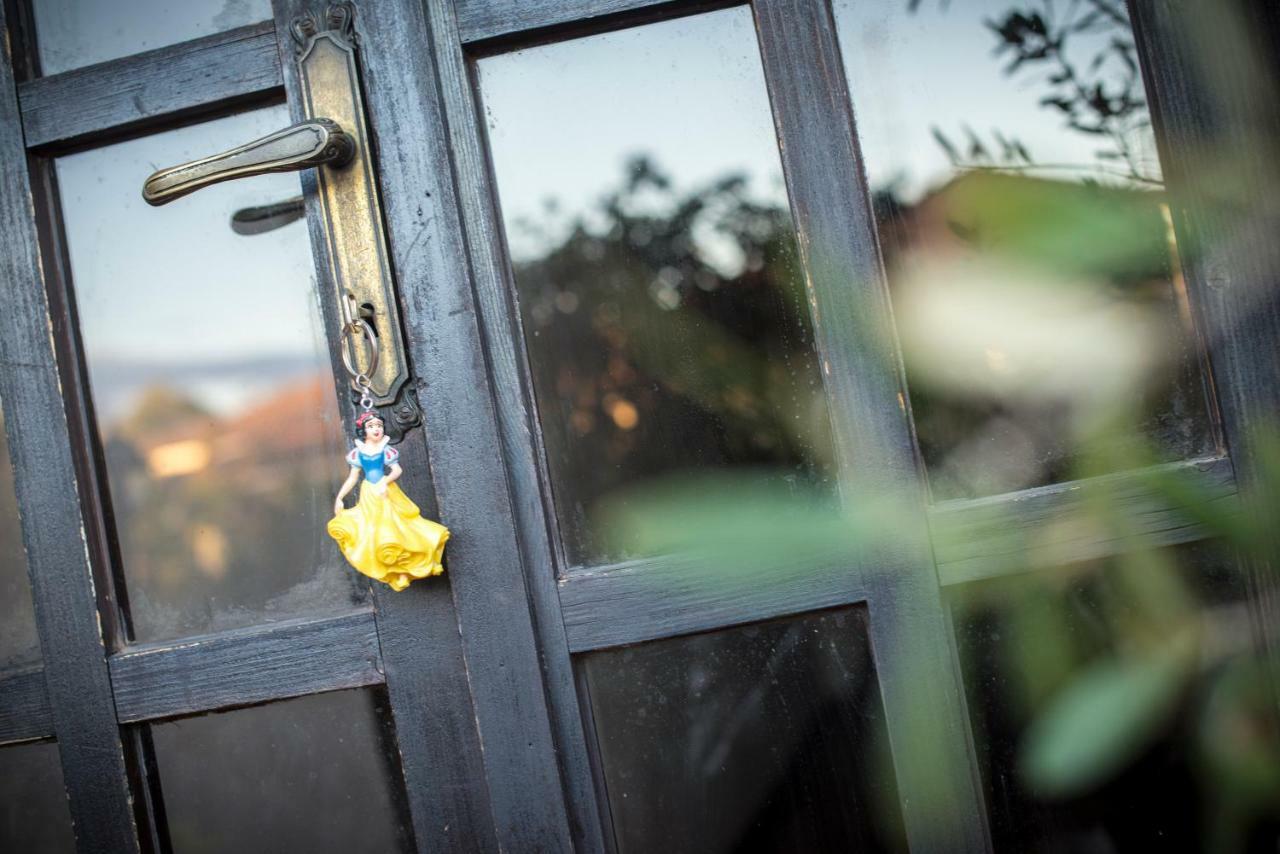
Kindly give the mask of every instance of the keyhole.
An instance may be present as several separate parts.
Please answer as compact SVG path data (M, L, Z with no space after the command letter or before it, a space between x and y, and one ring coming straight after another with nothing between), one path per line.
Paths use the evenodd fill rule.
M377 324L375 318L376 313L373 304L368 302L364 302L359 305L359 317L367 322L373 331L376 338L379 334Z

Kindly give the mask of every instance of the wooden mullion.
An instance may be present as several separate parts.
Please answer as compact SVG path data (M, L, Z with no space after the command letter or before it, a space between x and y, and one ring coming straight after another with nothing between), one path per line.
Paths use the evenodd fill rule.
M458 42L474 50L510 49L514 45L525 46L535 43L642 24L647 22L729 6L745 4L746 0L455 0Z
M378 640L414 836L419 851L497 851L499 847L485 766L489 745L482 747L480 727L461 633L456 578L459 533L455 530L446 555L447 576L422 582L400 593L375 585ZM410 2L356 4L355 25L366 108L372 137L382 143L375 150L392 266L402 293L411 279L426 275L413 251L422 235L404 213L418 204L422 175L402 168L399 155L403 150L418 155L426 137L440 130L418 126L418 111L388 102L402 98L415 105L419 90L429 87L420 7ZM438 518L439 492L423 430L412 430L399 447L405 476L400 485L428 516ZM333 294L324 219L317 203L315 175L302 174L322 305L328 328L337 330L339 312ZM302 101L293 43L286 35L297 16L323 10L306 0L274 0L283 80L294 119L302 119ZM351 398L335 335L329 337L340 401ZM406 340L410 354L429 343L414 339L411 330ZM410 381L405 390L423 400L418 383ZM416 377L422 377L421 364L410 364ZM401 299L401 315L407 318L409 309Z
M496 404L496 414L534 624L541 652L547 698L576 851L606 851L610 834L602 823L607 808L600 803L592 769L567 632L555 576L564 556L559 552L543 461L541 438L520 317L514 301L514 280L497 202L496 184L488 154L474 65L462 50L459 23L444 5L430 13L455 178L484 343Z
M800 253L809 289L844 494L862 494L919 508L918 524L901 526L894 548L860 555L859 576L874 568L877 582L868 593L871 637L907 834L912 851L986 851L990 847L961 698L962 686L933 561L924 507L924 488L911 431L902 368L893 333L893 324L833 16L829 0L757 0L753 5Z
M45 671L46 688L79 851L137 852L139 843L133 816L124 751L115 711L77 491L77 476L67 438L68 420L63 404L35 220L35 212L15 86L7 53L0 70L0 230L6 250L0 258L0 283L7 297L7 308L0 320L0 397L3 403Z
M1233 514L1238 512L1238 492L1233 468L1228 458L1210 458L1169 464L1150 469L1063 483L989 498L952 501L933 506L929 512L939 576L944 586L1036 570L1048 570L1072 563L1103 558L1137 548L1163 547L1193 542L1222 533L1202 521L1207 514ZM1088 518L1088 503L1104 496L1128 530L1121 531L1109 525L1068 523ZM1155 478L1181 478L1207 506L1199 508L1183 507L1157 485Z
M206 115L263 100L280 93L282 84L274 23L267 21L123 58L28 81L18 87L26 145L30 148L74 145L130 133L197 115Z
M373 611L364 610L333 617L295 619L282 623L132 647L109 659L118 717L123 724L242 706L314 693L381 684L385 680Z
M850 548L797 559L791 563L745 571L742 567L726 568L721 561L685 556L649 558L615 566L569 573L559 581L560 602L570 650L576 653L630 644L862 602L882 583L880 566L891 566L894 555L884 555L886 563ZM730 584L725 572L732 573Z
M440 515L455 531L448 548L448 577L425 591L450 590L472 703L473 721L483 745L483 770L490 809L490 836L465 840L471 849L493 844L510 851L567 851L573 847L547 702L539 650L516 532L490 383L482 350L441 91L441 20L452 13L449 4L396 0L358 4L355 25L365 47L363 62L370 117L379 145L381 179L393 265L397 273L411 365L425 417L423 431ZM384 633L389 690L397 685ZM399 596L412 605L413 589Z
M1275 441L1280 422L1280 253L1274 236L1280 229L1280 182L1271 152L1280 136L1280 110L1275 106L1280 83L1275 50L1280 41L1280 17L1273 4L1250 0L1191 5L1170 0L1132 0L1128 3L1180 243L1190 304L1207 342L1210 366L1226 444L1239 484L1242 512L1254 515L1258 526L1274 525L1274 507L1256 506L1256 487L1262 477L1257 442ZM1280 587L1275 580L1277 554L1242 557L1255 633L1273 664L1280 665ZM1275 702L1280 708L1280 683L1272 683Z
M928 510L940 584L947 586L1116 555L1135 548L1164 547L1215 537L1217 530L1201 521L1205 514L1237 513L1237 490L1231 462L1212 457L981 499L947 502ZM723 568L688 556L643 559L611 566L572 570L559 581L561 610L571 652L577 653L860 602L885 587L893 553L880 558L868 551L855 560L852 552L834 550L826 558L773 567L744 583L722 584ZM1097 526L1061 525L1100 494L1113 503L1132 529L1124 537ZM1210 507L1182 507L1155 484L1154 477L1182 477Z

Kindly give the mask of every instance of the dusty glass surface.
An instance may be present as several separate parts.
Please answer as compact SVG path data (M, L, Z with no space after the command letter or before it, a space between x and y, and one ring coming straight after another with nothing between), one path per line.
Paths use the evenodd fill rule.
M633 490L663 476L759 469L760 479L783 483L823 481L830 468L829 426L768 100L750 11L737 8L481 59L479 70L484 109L563 545L571 564L596 563L629 555L611 536L608 511L625 507Z
M619 850L626 852L697 852L906 851L906 847L876 674L870 654L866 609L853 608L587 654L581 660L587 676L598 744Z
M1266 659L1255 652L1245 581L1229 552L1212 543L1197 543L952 589L953 612L975 741L996 852L1057 851L1246 852L1274 850L1280 833L1276 810L1280 762Z
M4 426L4 415L0 412L0 671L36 664L40 659L38 636L36 632L28 571L14 487L13 471Z
M991 0L859 2L836 0L836 20L907 369L916 427L935 499L993 494L1213 451L1205 390L1133 37L1123 3Z
M318 306L310 243L302 220L250 236L233 233L229 220L236 210L297 197L301 187L295 174L265 176L212 187L158 209L148 207L139 192L150 171L231 147L289 124L284 106L259 110L60 158L57 167L81 329L135 635L138 640L164 639L262 622L352 601L358 589L325 531L338 481L345 475L345 444Z
M0 748L0 851L39 854L73 854L75 847L57 745L51 742L7 746Z
M264 706L153 725L152 734L174 854L218 854L229 851L296 854L387 854L416 850L403 799L402 778L388 712L378 692L340 691L274 703Z
M270 0L71 0L33 0L32 5L37 32L38 49L42 72L47 75L109 60L272 19Z

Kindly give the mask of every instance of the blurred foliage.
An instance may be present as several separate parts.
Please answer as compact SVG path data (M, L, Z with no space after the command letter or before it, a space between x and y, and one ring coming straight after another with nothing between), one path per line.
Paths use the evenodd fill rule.
M826 411L788 210L757 198L745 175L728 174L688 191L677 190L661 166L639 154L625 163L619 185L606 189L595 206L559 223L553 208L542 223L525 227L545 248L539 256L518 262L515 271L530 362L562 526L573 561L630 555L626 541L601 537L594 518L598 501L623 486L662 474L736 466L753 467L797 488L822 481L831 464Z
M995 564L991 578L947 588L995 837L1009 850L1273 850L1280 835L1280 731L1275 664L1265 653L1262 596L1273 588L1280 510L1280 431L1251 436L1247 451L1260 473L1240 501L1178 461L1221 454L1201 351L1204 337L1230 331L1195 328L1181 269L1201 263L1211 246L1189 253L1172 239L1181 214L1128 147L1133 132L1150 125L1126 13L1119 3L1039 0L988 22L1009 75L1039 75L1048 89L1041 107L1061 113L1069 132L1099 137L1098 162L1120 164L1119 186L1031 177L1032 152L1006 135L997 154L974 138L967 152L936 130L958 172L916 203L882 190L875 206L910 393L910 407L935 498L968 498L1074 480L1062 513L1028 524L1019 502L985 500L981 533L1026 565ZM557 486L587 483L580 508L603 556L678 555L645 577L658 587L715 596L751 586L786 596L814 574L856 574L863 588L894 590L881 558L922 533L921 497L909 477L895 488L854 459L837 492L812 472L835 471L820 387L769 379L779 360L791 365L815 346L803 320L807 301L786 211L750 199L736 175L682 193L654 162L638 157L623 182L516 270L541 409L584 428L547 439ZM942 732L923 685L896 761L943 761ZM949 501L931 517L934 554L956 554L979 533L947 524ZM1152 512L1176 506L1189 533L1180 546L1152 534ZM908 671L932 655L901 625L892 629ZM1084 34L1109 36L1082 65L1071 45ZM584 344L539 361L539 336ZM631 426L605 418L619 396L636 408ZM1080 541L1101 544L1096 558L1077 553ZM942 810L947 792L921 793Z

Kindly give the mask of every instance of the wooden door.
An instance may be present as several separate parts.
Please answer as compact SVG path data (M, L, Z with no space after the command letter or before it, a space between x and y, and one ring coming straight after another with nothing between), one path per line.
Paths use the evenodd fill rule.
M15 659L2 681L4 758L67 795L77 851L185 850L258 842L264 850L848 850L976 851L1047 842L1023 825L1048 814L1010 771L1002 657L1001 579L1055 579L1216 535L1138 469L1085 469L1031 439L1037 477L1001 477L998 458L950 469L972 411L950 406L914 349L903 269L972 172L1007 177L1016 169L957 169L942 182L885 196L887 155L918 142L884 119L883 104L920 97L886 68L914 58L912 5L780 0L731 3L575 0L356 3L353 21L415 397L425 418L401 443L409 494L452 529L445 575L398 594L357 585L321 534L350 410L336 340L313 178L233 183L182 221L141 217L119 188L154 168L241 142L301 116L289 25L316 5L278 0L272 9L197 21L159 47L24 3L5 6L14 59L0 83L6 290L0 382L40 656ZM1273 410L1275 314L1269 302L1247 334L1205 335L1241 309L1202 266L1167 253L1218 226L1197 208L1190 151L1207 135L1179 40L1187 20L1159 4L1118 23L1133 41L1134 84L1160 131L1156 167L1185 189L1159 221L1165 268L1141 271L1178 344L1175 441L1155 467L1230 505L1255 464L1247 432L1255 413ZM310 239L290 206L257 235L227 234L231 215L302 194ZM1141 531L1055 525L1098 494ZM1261 275L1246 260L1223 258L1212 269L1241 282ZM986 369L998 374L1008 353L979 347ZM1040 203L1073 202L1077 188L1055 187ZM1239 600L1261 613L1259 588L1246 586ZM1001 448L1028 424L1004 419ZM1141 207L1129 188L1104 202Z
M91 851L224 849L249 844L264 850L495 850L499 839L487 774L523 790L557 785L527 757L552 754L547 737L530 752L526 733L493 727L495 699L524 707L533 728L543 716L530 617L519 609L502 616L502 637L487 641L466 615L494 620L484 569L464 575L480 588L437 583L398 598L376 590L345 566L324 532L353 409L341 366L314 176L281 175L211 190L153 212L142 204L140 180L155 169L236 146L302 118L291 26L303 14L325 22L325 5L258 3L220 15L189 6L166 18L143 6L109 17L84 4L17 4L6 11L14 67L4 71L6 290L14 298L5 328L3 395L31 593L13 579L17 619L38 628L39 653L27 636L4 683L5 736L17 774L31 774L33 803L48 808L48 836L26 820L17 847ZM384 45L363 65L369 112L394 116L416 53L404 39L412 7L360 12L359 36ZM420 268L432 258L409 214L425 197L417 189L384 194L395 270L404 281L442 278ZM430 311L412 309L405 332L418 339L415 394L439 406L421 381L435 351L467 352L460 342L432 332ZM416 430L400 444L408 492L431 514L437 506L423 433ZM458 514L491 519L498 492L476 487L455 498ZM460 537L450 557L457 568L475 560L476 534ZM382 173L383 186L421 187L420 175ZM24 566L22 550L10 540L7 568ZM459 478L454 469L436 465L441 486Z
M1198 236L1222 221L1189 157L1241 134L1240 90L1192 83L1196 39L1225 38L1222 22L1145 4L1061 8L1037 22L1005 4L802 2L694 3L465 1L428 8L441 118L447 125L459 229L467 236L452 269L471 274L575 842L588 850L1022 850L1108 839L1118 847L1180 845L1211 826L1144 802L1153 786L1175 801L1199 786L1185 765L1192 741L1161 729L1173 702L1103 770L1086 738L1048 771L1026 771L1019 745L1053 689L1070 699L1091 670L1128 666L1126 632L1103 627L1097 590L1128 576L1179 590L1154 633L1170 646L1184 624L1236 625L1247 612L1258 648L1267 651L1266 585L1222 547L1209 507L1232 507L1257 458L1251 433L1274 409L1275 356L1247 342L1275 332L1272 298L1250 302L1248 325L1225 320L1249 300L1209 288ZM1084 330L1068 320L1094 298L1148 312L1161 366L1152 386L1113 386L1134 327ZM1070 276L1092 279L1095 297L1031 310L1003 285L1026 285L1028 263L1061 290ZM1098 445L1071 445L1081 402L1110 395L1127 420ZM1033 601L1050 600L1071 664L1046 665ZM1097 116L1065 88L1084 68L1111 98ZM1097 48L1082 60L1037 49L1039 26L1061 35ZM1063 360L1076 360L1072 392L1050 377ZM1226 275L1271 292L1247 262ZM1012 395L1003 378L1022 370L1039 378Z

